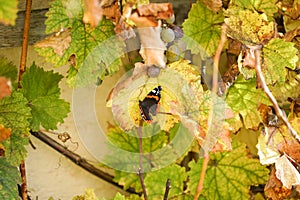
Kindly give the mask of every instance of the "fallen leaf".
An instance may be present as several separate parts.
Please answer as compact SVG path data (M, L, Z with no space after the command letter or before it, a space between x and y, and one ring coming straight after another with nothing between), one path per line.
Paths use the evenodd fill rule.
M1 123L0 125L0 144L3 140L7 140L10 136L11 134L11 129L9 128L5 128Z
M49 47L52 48L54 52L60 56L64 56L62 55L66 52L64 51L69 48L71 41L71 33L70 29L66 29L62 31L48 37L38 42L33 46L36 47L41 48L45 48Z
M8 79L4 77L0 77L0 99L6 96L9 96L11 93L11 84L9 79L8 81Z
M300 185L300 175L296 168L294 167L287 157L287 156L285 153L284 155L277 159L275 163L276 172L276 176L282 183L285 188L290 189L295 185Z

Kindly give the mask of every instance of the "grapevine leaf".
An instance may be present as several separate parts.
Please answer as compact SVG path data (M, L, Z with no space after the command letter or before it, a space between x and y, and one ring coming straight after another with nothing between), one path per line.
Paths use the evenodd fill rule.
M15 21L17 17L18 7L17 9L18 1L16 0L12 0L8 1L4 0L1 0L0 3L0 22L4 24L5 25L15 25Z
M240 7L255 11L262 12L263 12L269 16L273 16L273 14L277 12L278 9L276 5L277 1L278 0L251 0L247 1L241 0L235 0L233 4L234 4Z
M249 193L250 185L254 185L263 184L267 181L269 172L267 168L260 165L259 161L255 159L248 158L246 154L246 145L238 142L234 140L232 144L233 148L233 151L229 152L210 154L210 161L207 168L204 183L202 195L205 199L215 199L213 200L222 199L250 199ZM192 192L196 191L196 189L199 179L199 174L200 174L203 162L203 159L199 159L197 163L191 162L189 166L192 169L188 172L190 179L188 185L188 189Z
M1 157L0 158L0 197L2 200L6 200L19 199L18 194L18 189L17 184L21 182L21 178L19 176L19 172L17 167L16 166L12 166L5 158Z
M14 83L17 79L18 72L17 67L10 62L6 59L2 57L0 57L0 77L3 76L9 79L10 79L10 81Z
M204 53L208 56L214 55L219 44L221 32L221 24L224 20L223 13L220 11L217 15L198 0L197 3L193 5L188 15L188 19L183 23L183 30L185 35L184 40L187 44L187 48L191 50L193 54Z
M227 96L226 101L231 108L234 112L235 114L239 114L242 116L244 124L246 128L251 128L258 127L259 123L261 122L260 117L260 115L257 109L257 106L261 103L263 103L269 105L270 103L267 97L261 89L256 89L256 79L244 80L240 75L233 86L229 88Z
M106 73L110 74L118 70L121 62L120 58L123 53L121 48L123 44L122 42L116 40L114 33L114 25L110 20L102 19L98 26L94 28L92 28L82 22L83 12L82 4L80 0L74 0L70 1L64 0L63 1L57 0L53 2L53 3L47 14L48 18L46 22L46 33L56 32L64 28L71 28L71 41L68 48L64 50L59 55L53 51L57 48L48 46L49 47L36 48L39 54L45 57L47 61L51 62L56 66L61 66L67 64L71 57L75 60L70 67L67 82L72 86L80 86L89 84L92 82L96 82L97 78L103 78ZM77 79L78 70L80 75Z
M264 46L263 50L264 56L264 60L266 67L263 71L265 77L267 82L267 84L273 84L276 82L285 82L286 76L287 76L287 72L286 67L291 69L294 70L296 66L297 60L298 62L297 50L292 42L285 42L284 40L280 39L272 39L268 44Z
M116 170L115 172L114 181L118 183L118 184L123 186L123 189L126 190L131 187L135 189L136 192L142 192L142 188L140 182L139 176L138 175L134 173L130 173L119 171ZM145 174L144 179L146 175L147 177L147 174Z
M94 189L85 189L85 193L82 195L78 195L72 198L72 200L99 200L95 194Z
M147 191L150 199L163 199L164 194L165 190L165 186L168 179L170 179L171 183L171 189L169 193L169 198L171 198L180 194L183 192L184 185L184 181L187 179L187 175L185 172L185 168L179 166L174 164L172 164L160 170L148 173L145 179L145 185L147 188L151 188L152 189Z
M107 165L121 171L132 172L137 172L140 166L140 156L139 149L140 141L139 136L142 132L142 144L143 158L142 160L144 173L154 169L158 169L168 165L174 162L187 151L193 140L192 134L187 134L187 130L183 125L175 126L168 132L162 131L156 123L151 123L153 124L138 128L129 132L125 132L118 128L114 128L110 130L107 137L109 142L108 147L111 151L111 153L105 156L104 161ZM175 137L169 139L167 135L173 136ZM125 182L128 186L130 183Z
M274 22L269 22L266 15L264 13L260 14L258 12L247 10L242 10L236 7L231 8L226 10L225 15L228 17L224 20L228 28L227 29L228 34L233 38L245 44L250 45L255 45L263 43L273 38L274 34Z
M117 193L113 200L125 200L125 196L120 194L121 193Z
M2 142L5 148L5 154L8 162L15 166L19 165L21 160L25 159L27 151L24 146L30 143L27 137L29 134L28 126L29 128L29 119L31 118L30 109L27 105L27 100L22 93L18 92L13 92L10 96L0 99L0 124L7 128L11 129L12 133L9 139Z
M24 74L21 82L22 88L21 90L26 98L28 99L32 114L31 129L35 131L39 130L40 125L47 129L56 129L57 122L62 122L69 112L69 103L68 103L61 99L59 99L60 91L58 84L62 77L62 76L52 71L45 71L34 64L29 68L28 68Z

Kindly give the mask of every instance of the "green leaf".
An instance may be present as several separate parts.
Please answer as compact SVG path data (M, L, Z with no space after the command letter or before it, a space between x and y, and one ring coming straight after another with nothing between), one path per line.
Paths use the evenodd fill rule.
M193 136L189 134L187 128L181 125L170 129L169 132L161 131L159 126L154 123L153 124L145 126L141 130L133 130L129 132L125 132L118 128L111 128L109 131L107 136L108 140L108 147L111 152L104 156L103 162L110 167L120 171L136 173L140 167L140 140L138 135L138 131L142 131L142 159L144 172L146 172L162 168L174 162L184 154L189 148L193 140ZM117 180L122 180L121 173ZM170 134L173 138L167 138ZM125 181L125 184L132 186L131 185Z
M4 24L5 25L10 25L14 26L15 25L15 21L17 17L18 7L17 9L18 1L16 0L0 0L0 22Z
M19 172L17 167L11 165L5 158L1 157L0 158L0 198L3 200L10 200L19 199L18 194L18 189L17 184L21 182L21 178L19 176Z
M135 189L136 192L142 192L142 189L139 177L137 173L129 173L121 171L115 170L115 172L114 181L118 183L120 185L122 185L124 190L126 190L131 187ZM146 175L147 177L147 174L144 174L144 179Z
M62 76L52 71L45 71L34 64L31 67L27 69L23 76L21 83L22 87L21 91L23 92L24 96L28 99L32 114L31 129L35 131L39 130L41 124L45 129L56 129L57 123L62 122L69 112L70 112L69 103L59 98L60 92L59 83L62 77Z
M278 9L276 5L277 1L278 0L247 0L249 1L241 0L234 0L236 1L231 1L231 3L243 8L244 8L259 12L263 12L269 16L273 16L273 14L277 12Z
M183 23L183 31L185 35L184 40L187 44L187 48L190 49L193 54L201 53L205 55L210 56L214 55L218 46L220 41L221 29L221 25L224 19L222 11L216 14L205 6L204 4L197 0L197 3L193 5L188 15L188 19Z
M240 75L235 82L234 85L230 87L227 94L226 101L231 108L234 112L235 114L239 114L242 116L244 124L246 128L253 128L258 127L258 126L261 121L260 117L260 113L258 112L257 108L260 103L263 103L269 105L270 103L267 97L264 92L260 89L256 89L256 80L255 78L248 80L244 80Z
M40 48L36 48L39 54L45 57L47 61L51 62L56 66L61 66L67 64L71 56L75 56L76 61L74 65L70 66L67 82L72 86L84 86L96 81L98 77L103 78L106 73L111 74L118 70L121 62L120 58L123 54L121 46L124 46L124 43L116 40L114 29L114 25L111 21L104 18L101 21L98 26L92 29L82 21L83 13L82 1L78 0L66 1L68 0L55 0L52 5L47 14L48 18L46 21L46 32L49 33L56 32L64 28L71 28L71 42L68 48L64 51L62 56L57 55L51 47ZM77 75L79 69L81 69L79 72L79 78Z
M202 193L200 199L211 199L215 200L222 199L230 199L234 200L245 199L250 199L249 191L251 185L265 184L268 179L269 170L265 167L261 165L257 159L252 159L247 156L246 145L238 142L234 140L232 144L233 148L233 151L229 152L210 154L210 160L206 171ZM203 161L201 158L196 164L193 160L189 165L191 169L188 173L190 180L188 183L188 188L192 193L196 191L197 186L199 179L199 175L201 172Z
M284 40L280 39L272 39L268 44L264 46L263 51L264 58L264 62L266 66L264 70L263 71L264 76L265 76L267 84L272 84L272 85L277 82L285 82L287 74L287 72L286 67L291 69L293 70L295 69L298 58L297 54L298 50L294 47L294 43L290 42L285 42Z
M8 61L6 58L0 57L0 77L3 76L9 79L12 83L16 82L16 81L18 77L18 72L17 68L13 63Z
M185 172L185 168L179 166L174 164L172 164L160 170L148 173L145 179L145 184L146 188L150 188L147 191L149 198L154 200L157 199L163 199L164 193L165 193L166 183L169 178L171 182L171 188L169 192L169 198L175 197L178 195L182 194L184 189L184 182L187 178L187 174Z
M19 165L21 160L23 160L26 156L27 152L24 146L30 143L28 138L29 132L28 126L29 128L29 121L31 117L30 109L27 105L27 100L22 93L18 92L13 92L10 96L0 99L0 124L4 124L4 127L12 129L12 134L8 140L3 141L3 145L5 146L5 155L8 162L15 166Z
M95 194L94 191L94 189L85 189L85 194L83 195L78 195L72 198L72 200L99 200Z

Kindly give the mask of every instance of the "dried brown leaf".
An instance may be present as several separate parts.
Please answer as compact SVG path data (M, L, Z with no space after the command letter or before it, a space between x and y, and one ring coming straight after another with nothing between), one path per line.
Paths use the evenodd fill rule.
M138 12L140 16L152 16L158 19L168 19L174 14L171 3L151 3L149 4L143 4L138 6L137 9Z
M48 47L52 48L55 53L60 56L62 56L67 48L69 48L71 41L70 29L67 29L62 31L48 37L36 43L34 46L40 48L44 48Z
M83 21L85 23L89 23L91 27L96 27L102 19L103 15L103 10L100 4L99 0L85 0L84 2L85 8L84 12Z
M211 10L215 13L219 11L222 7L222 1L220 0L202 0L203 3Z
M264 190L265 192L266 197L273 200L282 200L288 197L292 192L291 190L284 187L283 186L280 180L278 180L275 174L276 172L275 168L272 169L274 170L272 170L268 181L266 185Z

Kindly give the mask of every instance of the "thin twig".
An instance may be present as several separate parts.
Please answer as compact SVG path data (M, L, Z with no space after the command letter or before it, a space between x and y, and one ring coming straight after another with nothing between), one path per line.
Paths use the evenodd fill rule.
M72 162L81 167L89 172L105 181L118 187L122 189L123 187L119 185L115 182L113 180L114 177L99 169L95 167L86 160L79 155L75 153L51 138L44 133L42 132L31 132L31 134L60 153L72 161ZM130 193L133 193L137 194L133 188L128 188L130 189L125 190Z
M218 83L219 65L220 57L225 43L227 39L226 34L226 26L227 25L223 24L221 30L221 35L220 42L216 51L216 53L213 59L213 63L214 65L213 69L212 86L212 91L215 95L217 93L218 89Z
M203 165L202 166L202 170L200 176L200 177L197 188L194 198L194 200L198 200L199 197L202 191L204 183L204 180L206 172L207 167L210 159L209 155L204 155Z
M24 21L23 39L22 44L22 49L20 61L19 78L19 82L22 78L22 76L25 71L26 67L27 54L28 46L28 40L30 25L30 18L31 12L32 0L26 0L26 7Z
M256 61L256 68L255 66L257 77L259 78L258 80L260 81L262 88L272 103L276 113L279 118L281 118L289 130L292 136L295 137L300 143L300 137L296 131L293 128L289 122L287 118L283 113L278 104L277 101L271 92L267 85L261 69L261 65L260 56L262 46L256 46L252 47L249 47L254 50Z
M140 152L139 161L139 168L138 175L140 179L141 184L144 196L144 199L147 200L148 200L147 193L144 181L143 172L143 159L142 142L143 138L142 137L142 126L140 125L137 129L137 130L139 137L139 154ZM143 122L139 123L142 124L142 123Z
M31 12L32 0L26 0L26 7L24 21L23 39L22 44L22 51L20 61L19 77L18 84L19 89L21 86L20 82L22 78L22 75L25 71L26 67L26 63L28 44L28 38L30 26L30 18ZM24 159L20 164L20 173L22 181L21 187L22 199L23 200L28 200L27 187L25 164Z
M164 194L164 198L162 199L167 200L168 198L169 192L171 188L171 182L169 178L168 177L166 184L165 193Z
M26 179L26 175L25 164L24 159L22 162L21 160L20 168L20 172L22 180L21 191L22 198L23 200L27 200L28 198L27 190L27 186L26 183L27 183Z

